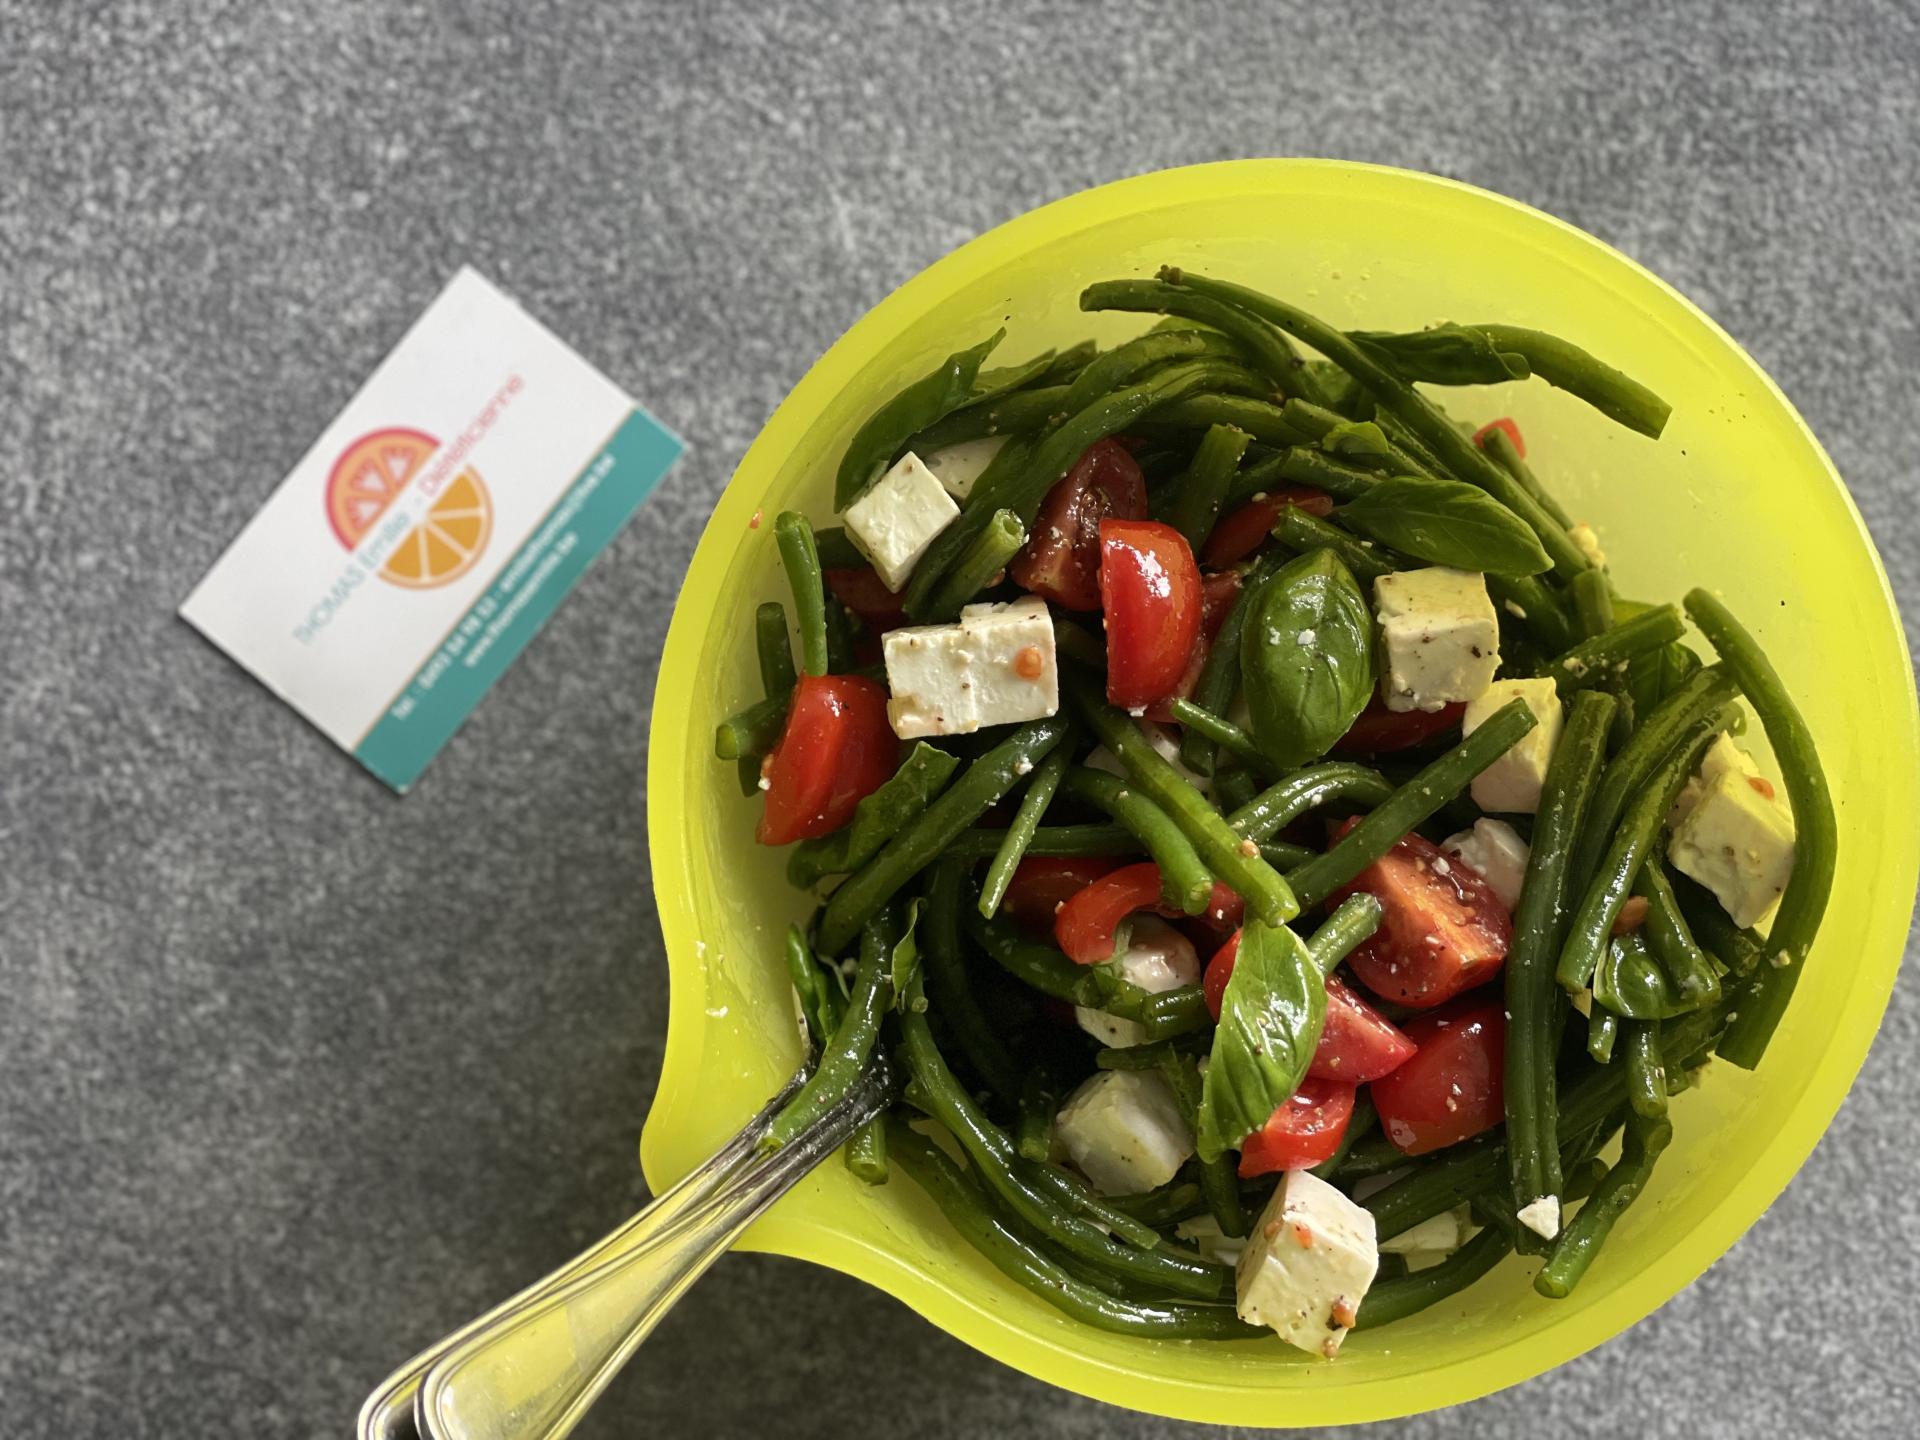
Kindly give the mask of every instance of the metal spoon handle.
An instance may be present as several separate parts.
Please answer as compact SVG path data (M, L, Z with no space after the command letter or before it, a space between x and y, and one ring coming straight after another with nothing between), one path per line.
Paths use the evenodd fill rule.
M640 1237L687 1213L734 1179L751 1162L773 1119L803 1084L807 1072L804 1067L742 1129L699 1166L610 1233L542 1279L420 1352L380 1383L363 1404L358 1419L358 1440L419 1440L414 1404L422 1382L432 1366L461 1343L511 1312L578 1277L639 1242Z
M644 1211L619 1253L485 1323L453 1346L427 1373L415 1405L421 1431L440 1440L558 1440L570 1432L621 1367L674 1303L770 1204L836 1149L886 1103L885 1083L877 1069L869 1069L846 1098L784 1147L760 1154L698 1204L657 1222Z

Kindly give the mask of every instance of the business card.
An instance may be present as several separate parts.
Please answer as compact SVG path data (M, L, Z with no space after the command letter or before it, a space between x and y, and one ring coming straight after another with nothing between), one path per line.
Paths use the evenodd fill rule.
M636 402L478 273L462 268L293 469L180 607L180 615L393 789L407 790L678 459L684 443Z

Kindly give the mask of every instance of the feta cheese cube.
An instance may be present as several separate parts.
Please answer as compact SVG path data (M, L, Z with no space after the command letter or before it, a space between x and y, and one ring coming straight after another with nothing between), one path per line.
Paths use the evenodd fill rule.
M1245 1248L1245 1239L1226 1236L1212 1215L1200 1215L1178 1222L1175 1227L1176 1236L1185 1241L1207 1259L1223 1265L1236 1265Z
M1560 1203L1558 1195L1549 1195L1538 1197L1517 1211L1516 1219L1542 1238L1550 1240L1557 1237L1561 1224Z
M1457 833L1442 842L1442 848L1466 864L1482 877L1510 913L1516 909L1522 890L1531 849L1510 825L1498 819L1482 818L1469 830Z
M1688 779L1667 816L1668 827L1677 827L1695 807L1708 786L1723 774L1732 773L1751 778L1763 778L1760 769L1749 753L1736 744L1729 735L1722 733L1716 737L1703 756L1698 771ZM1770 781L1762 793L1772 785Z
M1201 982L1201 964L1192 943L1165 921L1143 913L1132 918L1123 949L1107 962L1124 980L1149 993L1160 993ZM1110 1048L1128 1048L1144 1042L1145 1030L1137 1022L1085 1007L1076 1007L1075 1014L1079 1027Z
M1155 1071L1103 1071L1088 1079L1067 1098L1056 1116L1055 1128L1068 1157L1099 1193L1107 1195L1136 1194L1170 1182L1193 1152L1193 1138L1166 1079Z
M1794 860L1794 827L1789 810L1756 785L1756 779L1729 768L1705 786L1696 804L1672 834L1667 853L1674 866L1709 889L1737 926L1752 926L1772 911L1790 876Z
M886 587L897 592L904 587L915 565L942 531L959 516L958 506L918 456L910 452L846 509L843 516L849 540L870 560Z
M1289 1170L1255 1224L1236 1269L1237 1312L1244 1321L1273 1328L1283 1341L1332 1359L1351 1326L1379 1267L1374 1217L1333 1186L1303 1170Z
M981 438L945 447L927 456L923 463L955 501L964 503L981 474L1004 447L1009 437L1001 435Z
M955 624L898 628L884 635L882 643L890 693L888 712L894 730L901 738L972 733L984 726L1018 723L1055 714L1059 708L1058 676L1053 627L1044 601L1034 597L1009 603L966 606Z
M1382 646L1382 700L1389 711L1437 711L1449 703L1472 700L1489 686L1499 665L1497 616L1480 573L1440 567L1386 574L1375 581L1374 592Z
M1576 548L1584 554L1595 567L1604 568L1607 563L1607 557L1601 547L1597 533L1593 526L1583 521L1569 527L1568 534Z
M1463 737L1473 733L1504 705L1517 698L1524 701L1537 720L1535 727L1471 781L1471 797L1483 810L1506 813L1536 813L1551 757L1563 727L1563 708L1553 679L1508 679L1495 681L1468 703L1463 718Z

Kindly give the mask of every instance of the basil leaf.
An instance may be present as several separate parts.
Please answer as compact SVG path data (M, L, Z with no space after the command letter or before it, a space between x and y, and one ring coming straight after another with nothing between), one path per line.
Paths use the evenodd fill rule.
M1613 938L1603 952L1592 981L1593 1001L1622 1018L1645 1020L1674 1018L1695 1008L1682 997L1644 942L1632 935Z
M896 455L913 436L975 399L974 386L982 363L1005 334L1004 327L981 344L951 355L937 367L899 392L869 417L854 436L842 460L836 480L834 509L842 512L870 488L890 467Z
M1221 1014L1203 1084L1195 1149L1203 1163L1212 1161L1266 1123L1276 1109L1296 1091L1310 1063L1324 1025L1326 1001L1323 979L1304 942L1290 930L1250 920L1243 928L1236 964L1223 996Z
M1319 441L1320 448L1326 452L1343 458L1356 459L1382 458L1388 455L1392 444L1379 425L1371 421L1345 421L1331 428Z
M1346 732L1367 702L1374 685L1372 622L1367 602L1352 574L1329 549L1310 552L1284 566L1256 592L1241 637L1242 678L1256 744L1283 771L1319 757Z
M1027 386L1052 370L1057 362L1056 351L1047 350L1020 364L978 371L970 391L967 405L986 403Z
M853 873L875 855L893 835L924 811L946 786L961 763L957 757L926 742L916 742L894 775L858 803L852 821L834 834L801 842L790 854L787 870L790 883L801 889L809 888L825 875Z
M1449 385L1491 384L1528 378L1532 372L1527 358L1517 352L1500 350L1484 331L1451 322L1413 333L1354 332L1351 338L1374 357L1385 362L1407 380Z
M1403 476L1382 479L1339 510L1340 517L1348 526L1405 554L1437 565L1514 577L1538 574L1551 568L1551 561L1533 530L1516 514L1479 488L1459 481Z
M890 960L890 977L895 1003L901 1003L920 974L920 956L915 934L923 902L916 898L908 905L903 933L892 949Z

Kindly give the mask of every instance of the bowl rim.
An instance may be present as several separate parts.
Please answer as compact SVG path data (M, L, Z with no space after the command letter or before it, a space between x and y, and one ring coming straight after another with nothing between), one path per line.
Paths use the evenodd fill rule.
M1739 368L1790 424L1850 515L1905 667L1907 704L1893 724L1905 764L1890 768L1889 782L1920 794L1920 711L1903 627L1885 567L1846 486L1810 428L1773 380L1713 318L1639 263L1577 227L1517 200L1462 182L1402 168L1333 159L1272 158L1231 160L1150 172L1073 193L1003 222L930 264L867 311L801 376L746 451L702 532L674 610L659 668L648 743L648 827L655 896L674 993L698 989L691 970L699 932L684 874L691 850L685 800L668 771L694 742L688 706L656 702L695 684L701 639L729 563L760 501L732 479L772 467L876 350L885 347L945 298L1033 247L1131 215L1259 189L1297 189L1305 176L1382 193L1439 191L1444 199L1500 210L1551 233L1574 254L1652 288L1722 361ZM1287 1390L1285 1426L1333 1425L1411 1415L1486 1395L1558 1367L1648 1316L1720 1258L1778 1197L1817 1144L1847 1094L1880 1025L1901 959L1909 916L1888 913L1864 950L1845 1004L1850 1023L1809 1074L1799 1101L1759 1158L1720 1205L1641 1267L1601 1305L1545 1322L1515 1339L1419 1374ZM1061 1344L1042 1344L861 1234L837 1230L777 1205L746 1234L740 1247L828 1265L882 1289L961 1341L1034 1378L1110 1403L1182 1419L1272 1427L1274 1395L1126 1370ZM656 1193L673 1178L661 1159L664 1098L699 1071L706 1035L700 1006L670 998L665 1054L641 1145L643 1170ZM1892 864L1910 895L1920 874L1920 830L1890 838Z

